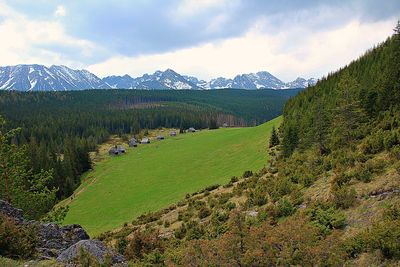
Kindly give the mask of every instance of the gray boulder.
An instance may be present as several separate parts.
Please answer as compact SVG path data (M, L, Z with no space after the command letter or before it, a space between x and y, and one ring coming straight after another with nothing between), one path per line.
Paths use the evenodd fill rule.
M104 263L107 256L109 256L112 264L120 264L126 262L125 257L111 249L106 247L101 241L97 240L81 240L64 251L57 257L57 261L65 263L73 263L79 256L81 249L85 250L89 254L93 257L100 263Z
M68 248L79 241L89 239L89 237L85 230L79 225L76 224L64 226L60 226L56 224L52 223L47 223L43 224L37 224L38 232L38 241L37 248L41 255L45 258L49 258L56 257L64 250Z
M20 209L14 208L12 205L5 201L0 199L0 213L8 217L10 217L14 219L14 220L18 222L22 222L24 221L23 216L23 211Z
M76 224L64 226L60 226L53 223L43 223L36 221L28 221L23 218L23 211L14 207L6 201L0 200L0 213L14 220L19 224L28 225L34 225L37 230L38 241L37 242L36 249L41 258L53 258L58 256L63 251L79 241L89 239L89 237L85 230L79 225Z

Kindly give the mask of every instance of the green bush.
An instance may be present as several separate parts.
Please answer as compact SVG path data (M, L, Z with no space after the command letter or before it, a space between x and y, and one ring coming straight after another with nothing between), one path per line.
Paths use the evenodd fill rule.
M327 235L334 229L342 229L345 225L346 218L342 211L338 211L332 203L319 203L309 209L308 212L312 224L319 228L323 234Z
M367 243L365 239L365 236L362 235L365 233L363 233L355 236L344 241L343 247L347 255L352 258L356 258L356 257L367 249Z
M234 209L235 207L236 209L236 204L233 202L227 202L225 205L225 209L229 210L229 211Z
M278 203L277 207L278 209L278 216L281 217L286 217L291 215L294 214L295 210L296 210L292 203L286 198L282 198Z
M341 208L346 209L354 205L354 204L356 200L357 196L356 192L354 188L349 188L345 186L341 187L335 187L333 191L333 199L336 206Z
M211 214L211 210L208 208L204 206L205 207L203 207L199 210L198 215L199 219L203 219L207 217Z
M244 172L242 176L244 177L242 178L248 178L252 176L253 176L253 172L248 170Z
M379 249L386 258L393 259L400 259L400 220L393 220L395 221L388 220L390 221L380 222L374 225L367 234L367 238L369 247L373 249Z
M235 176L232 176L230 180L231 184L232 183L238 182L239 179Z
M9 218L0 214L0 255L11 258L20 258L24 259L34 256L36 243L37 243L37 230L34 226L26 225L20 225L11 218Z

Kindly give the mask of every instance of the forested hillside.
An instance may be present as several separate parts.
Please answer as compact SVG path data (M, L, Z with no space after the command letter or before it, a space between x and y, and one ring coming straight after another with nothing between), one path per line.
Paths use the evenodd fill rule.
M27 93L11 91L0 91L0 115L6 120L6 124L2 125L3 133L11 129L20 128L20 132L12 137L12 143L22 148L27 144L28 161L25 168L32 167L32 174L40 174L42 170L50 172L50 178L45 182L49 189L56 190L57 199L62 199L69 196L80 183L80 175L91 168L91 161L88 153L95 150L98 144L102 143L114 134L127 137L138 134L142 130L161 127L186 129L193 126L197 129L219 127L225 122L232 126L247 126L256 125L271 119L281 114L284 103L300 90L287 90L283 91L269 90L248 91L244 90L192 91L171 91L111 90L87 90L83 91L49 92L33 92ZM53 205L47 203L47 209Z
M400 56L400 24L398 24L394 35L378 46L344 68L330 75L292 99L285 106L283 123L277 135L272 135L270 142L271 166L256 173L246 172L240 178L232 177L231 182L222 187L204 189L161 211L144 215L114 232L105 233L99 237L138 264L149 264L193 266L377 266L398 266L400 259Z

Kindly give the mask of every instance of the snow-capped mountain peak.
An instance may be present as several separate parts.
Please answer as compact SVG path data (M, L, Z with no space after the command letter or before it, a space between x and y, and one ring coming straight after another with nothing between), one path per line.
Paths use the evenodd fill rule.
M266 88L273 89L304 88L316 83L316 79L310 79L298 78L292 82L286 83L266 71L261 71L254 73L242 74L236 75L233 79L221 77L205 81L192 76L183 76L171 69L167 69L164 71L157 70L152 74L145 74L140 77L134 78L128 75L118 76L108 76L101 79L94 74L86 70L75 70L63 65L53 65L49 67L35 64L29 65L21 65L0 67L0 90L41 91L70 90L95 89L170 89L174 90L195 89L219 89L228 88L253 90Z
M85 70L74 70L64 66L54 66L48 67L41 65L33 64L31 65L18 65L14 66L0 67L0 89L14 89L24 91L45 91L68 90L96 89L105 88L111 88L103 82L99 77Z

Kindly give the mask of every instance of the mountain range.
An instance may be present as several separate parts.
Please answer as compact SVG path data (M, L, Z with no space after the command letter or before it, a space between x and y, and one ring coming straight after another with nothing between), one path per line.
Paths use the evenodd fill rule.
M157 71L152 74L145 74L140 77L134 78L128 75L120 76L108 76L104 78L100 78L94 74L86 70L75 70L62 65L54 65L47 67L43 65L34 64L28 65L22 64L13 66L0 67L0 90L41 91L73 90L92 89L166 89L179 90L190 89L194 90L215 89L229 88L255 90L264 88L275 89L305 88L316 83L316 79L310 79L298 78L292 82L286 83L266 71L261 71L256 73L242 74L237 75L233 79L221 77L216 78L209 81L201 80L195 77L182 75L170 69L163 71Z

